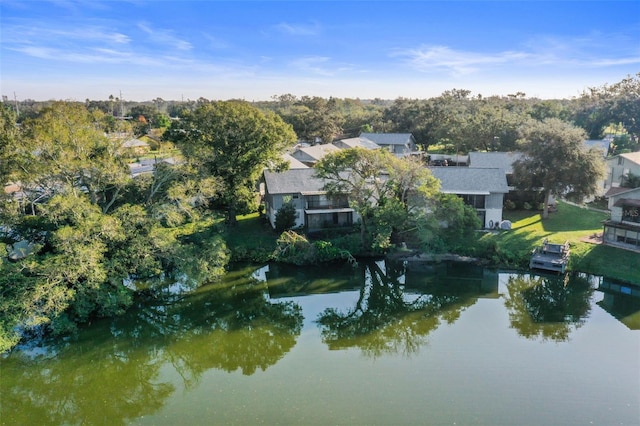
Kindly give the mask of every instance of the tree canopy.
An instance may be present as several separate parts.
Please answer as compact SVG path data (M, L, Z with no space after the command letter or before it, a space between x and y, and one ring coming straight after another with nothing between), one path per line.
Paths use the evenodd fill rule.
M49 197L57 193L63 188L76 193L86 192L93 204L99 205L103 212L107 212L119 197L129 177L128 171L123 159L117 155L119 141L106 137L97 119L80 103L56 102L42 110L37 117L27 120L23 124L24 137L15 155L16 162L13 166L13 177L31 191L25 192L35 197Z
M133 179L118 149L120 139L106 137L101 127L99 112L91 112L81 103L53 102L17 127L14 114L3 103L0 140L0 158L3 182L14 182L20 191L13 196L0 196L0 353L16 344L22 331L40 327L44 330L63 332L73 330L76 324L97 316L109 316L121 313L133 302L133 288L126 283L133 278L154 278L148 289L164 286L160 277L181 274L187 283L195 285L204 281L213 281L223 273L229 257L225 242L215 230L190 231L191 240L178 237L179 233L174 227L196 221L201 200L216 193L217 181L209 177L195 181L187 166L161 166L149 178ZM14 247L29 247L27 256L18 256L9 260L8 255Z
M604 163L602 154L596 147L586 151L583 145L586 136L583 130L572 125L555 118L540 121L532 121L523 131L523 137L520 142L520 146L525 156L514 163L514 175L518 188L526 190L541 190L544 194L544 203L543 218L547 218L550 195L572 197L578 200L597 193L599 180L604 176Z
M172 127L167 137L178 144L185 156L199 171L202 176L214 176L220 179L223 185L220 201L227 208L229 224L235 223L237 212L248 212L255 204L255 184L264 167L282 168L286 166L282 159L284 149L295 144L296 137L291 127L278 116L272 113L265 113L245 102L235 101L225 101L203 104Z
M316 166L316 175L328 181L324 188L331 194L348 194L350 204L360 215L361 242L364 251L388 249L393 232L399 230L406 225L408 219L416 210L425 208L428 199L433 198L439 189L439 183L421 161L408 158L398 158L384 150L369 150L361 148L352 148L332 153L323 158Z

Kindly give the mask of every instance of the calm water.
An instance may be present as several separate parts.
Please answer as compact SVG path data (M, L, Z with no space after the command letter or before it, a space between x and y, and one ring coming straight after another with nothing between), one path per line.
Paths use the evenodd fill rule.
M629 289L605 290L602 280L588 277L554 278L492 272L456 263L416 269L378 262L351 267L300 268L277 266L241 269L231 272L222 284L204 287L190 294L167 293L162 302L143 302L122 318L94 323L82 330L76 338L25 348L1 359L1 423L8 425L79 424L239 424L342 424L587 425L639 424L640 416L640 298L628 295Z

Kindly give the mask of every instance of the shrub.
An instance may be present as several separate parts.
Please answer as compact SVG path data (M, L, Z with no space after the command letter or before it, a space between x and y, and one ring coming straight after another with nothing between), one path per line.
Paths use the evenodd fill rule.
M282 233L277 242L277 248L273 257L277 261L299 265L306 265L332 261L342 259L355 263L355 261L349 252L340 248L334 246L331 242L321 241L309 242L304 236L300 235L293 231L286 231Z
M276 213L275 220L275 230L280 233L281 233L294 227L296 223L296 220L298 215L295 208L294 204L289 202L284 204L280 207Z
M507 210L515 210L516 208L516 204L514 201L510 200L506 200L504 204L504 208Z

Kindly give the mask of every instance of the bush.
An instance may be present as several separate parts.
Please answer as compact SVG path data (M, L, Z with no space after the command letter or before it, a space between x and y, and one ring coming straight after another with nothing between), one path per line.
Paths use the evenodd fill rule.
M295 208L294 204L289 202L290 203L286 203L277 210L275 218L275 229L279 234L294 227L296 223L296 220L298 215Z
M352 233L330 239L330 242L336 247L340 248L340 249L356 255L363 251L362 242L359 234Z
M304 236L300 235L293 231L286 231L282 233L277 242L277 248L274 254L274 259L281 262L290 263L297 265L306 265L332 261L342 259L355 263L355 261L349 252L334 246L331 242L321 241L309 242Z
M516 204L514 201L510 200L506 200L504 204L504 208L507 210L515 210L516 208Z

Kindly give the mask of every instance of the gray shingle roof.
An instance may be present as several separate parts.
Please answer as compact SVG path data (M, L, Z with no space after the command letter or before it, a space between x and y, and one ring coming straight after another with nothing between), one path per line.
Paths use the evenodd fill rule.
M359 138L364 138L369 140L379 145L407 145L411 142L413 137L411 133L361 133Z
M265 170L264 175L266 191L271 194L287 194L309 192L322 192L324 187L325 181L315 177L316 170L312 168L304 169L291 169L281 173Z
M359 137L343 139L339 141L333 143L338 146L338 143L342 143L342 144L351 148L361 147L367 149L378 149L381 147L374 142L368 139Z
M321 145L316 145L307 147L303 147L299 148L291 154L295 158L301 161L318 161L330 153L335 152L341 149L332 144L323 144Z
M308 168L308 166L304 164L289 154L283 154L283 159L287 162L289 163L289 169L295 169Z
M517 160L523 157L523 154L519 152L469 152L469 165L473 168L499 168L504 170L508 174L513 174L513 163Z
M466 194L499 193L509 193L506 177L503 169L493 168L451 167L435 167L431 169L432 174L441 181L441 191L445 193Z

